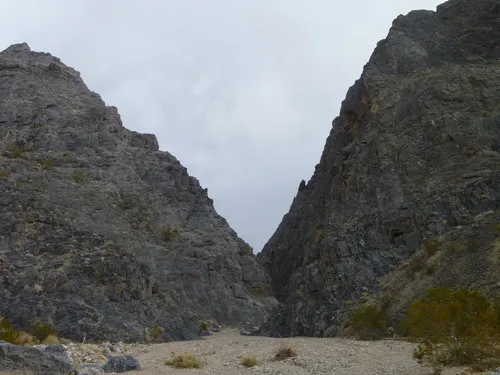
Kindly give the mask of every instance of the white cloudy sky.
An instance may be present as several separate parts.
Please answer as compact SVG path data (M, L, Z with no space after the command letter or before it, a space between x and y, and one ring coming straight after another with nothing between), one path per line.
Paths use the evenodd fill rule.
M385 37L394 18L413 9L435 9L440 0L360 0L342 1L320 0L33 0L0 0L0 51L17 42L27 42L33 50L51 53L80 72L90 89L99 93L108 105L117 106L126 127L141 132L156 133L161 149L173 153L208 190L217 210L246 241L258 252L272 234L287 211L302 179L308 181L320 156L333 119L337 114L348 87L358 78L377 41Z

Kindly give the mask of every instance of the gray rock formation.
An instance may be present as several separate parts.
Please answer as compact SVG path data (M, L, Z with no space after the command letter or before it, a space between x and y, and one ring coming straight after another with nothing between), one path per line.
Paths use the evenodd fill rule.
M29 347L19 346L0 341L0 372L6 371L10 374L10 371L29 371L29 373L36 375L68 375L74 373L74 368L69 357L63 347L58 345L51 346Z
M225 324L251 320L257 324L264 320L275 304L265 269L255 261L252 250L216 212L206 192L171 153L159 151L155 135L135 133L124 128L116 108L106 106L99 96L88 89L77 72L49 54L32 52L26 44L16 44L0 52L0 216L0 316L5 316L21 329L28 330L37 318L54 326L60 335L77 340L156 340L187 339L197 337L200 322L210 318Z
M281 305L280 311L264 329L264 333L287 335L316 335L335 334L352 307L366 299L380 294L382 287L378 280L413 255L426 241L456 230L455 238L479 239L468 254L443 257L443 285L468 287L475 286L491 296L500 294L500 278L498 252L498 233L486 229L494 225L500 205L500 0L451 0L432 11L414 11L395 20L386 39L379 42L361 76L349 90L338 117L334 121L321 158L310 181L301 185L289 211L258 257L270 272L275 293ZM473 268L461 263L467 260L473 261ZM392 285L394 290L404 285Z

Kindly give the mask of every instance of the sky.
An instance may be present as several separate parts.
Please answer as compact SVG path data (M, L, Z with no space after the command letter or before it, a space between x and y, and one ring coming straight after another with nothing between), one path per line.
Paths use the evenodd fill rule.
M301 180L309 180L320 157L333 120L337 115L347 90L360 75L378 41L386 37L393 19L414 9L434 10L441 0L360 0L342 1L320 0L106 0L0 0L0 51L15 43L27 42L34 51L49 52L80 72L88 87L101 95L106 104L117 107L125 127L143 133L155 133L161 149L171 152L208 191L218 213L225 217L234 230L259 253L288 211Z

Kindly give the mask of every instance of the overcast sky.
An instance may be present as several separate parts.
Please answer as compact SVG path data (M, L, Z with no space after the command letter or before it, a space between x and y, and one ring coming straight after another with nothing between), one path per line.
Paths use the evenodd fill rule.
M32 50L51 53L80 72L88 87L100 94L107 104L117 106L125 126L136 131L156 134L161 149L173 153L208 190L217 210L243 238L259 252L288 210L301 180L309 180L320 157L333 119L337 114L348 87L357 79L378 41L386 36L393 19L414 9L434 9L442 0L359 0L343 1L321 0L40 0L0 0L0 51L15 43L27 41Z

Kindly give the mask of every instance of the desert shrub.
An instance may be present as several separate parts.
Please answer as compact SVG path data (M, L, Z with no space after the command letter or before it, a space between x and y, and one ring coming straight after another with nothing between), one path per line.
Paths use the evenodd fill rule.
M21 158L23 156L24 152L25 151L21 148L16 148L11 150L12 154L15 158Z
M186 354L178 355L169 360L165 361L165 365L172 366L178 368L196 368L198 369L203 367L203 362L197 357L193 354L187 353L189 354Z
M150 342L155 342L155 343L164 341L163 340L163 336L165 331L165 329L159 325L157 325L151 329L147 328L146 328L145 332L146 340Z
M448 242L446 245L446 250L451 253L459 251L461 248L461 246L456 242Z
M43 324L41 321L37 320L33 328L33 334L37 339L41 341L45 340L48 336L53 336L57 337L57 333L52 326Z
M200 322L199 325L199 329L203 331L209 331L210 329L210 327L208 323L206 322Z
M436 269L437 268L433 265L427 265L425 268L425 273L428 275L433 275L435 273Z
M52 168L54 164L52 160L46 160L42 162L42 166L44 169L48 169Z
M434 346L428 341L423 341L423 342L419 344L415 350L414 349L413 356L414 358L420 360L424 359L425 357L431 355L432 351L434 350Z
M0 340L8 342L17 345L26 346L35 345L40 342L32 335L25 332L20 331L16 331L11 323L5 318L0 318Z
M351 316L347 321L347 325L352 328L357 338L361 340L374 340L382 338L385 334L387 329L389 320L387 314L379 308L375 306L365 304L360 306L355 310L354 310Z
M500 223L494 222L495 223L490 223L488 226L488 230L490 233L495 235L500 234Z
M133 200L129 198L123 198L118 204L118 208L119 206L120 210L125 211L134 207L135 203L134 200Z
M240 363L244 366L247 367L252 367L257 365L258 363L258 362L255 356L243 356L241 359Z
M466 240L466 249L469 251L474 251L478 249L478 243L476 239L470 238Z
M85 174L81 171L74 171L72 177L73 181L80 184L84 182L85 180Z
M416 358L428 357L432 360L444 364L471 365L481 370L489 366L500 365L500 328L499 319L500 313L487 297L483 296L477 291L460 290L454 291L449 288L432 288L427 291L427 297L416 301L409 307L407 315L403 322L408 334L421 342L414 354Z
M423 243L423 247L426 252L429 255L427 256L431 256L433 255L440 250L442 243L440 240L433 239L435 240L428 240Z
M426 259L424 256L420 255L415 255L411 260L406 270L407 276L413 279L415 278L416 274L421 273L424 269L425 271L426 263Z
M166 228L162 230L162 236L165 241L171 241L177 237L178 235L178 231L167 228Z
M276 360L282 360L293 357L296 357L297 355L295 348L284 343L281 343L280 347L279 347L274 356L275 361Z
M42 344L47 345L54 345L59 343L59 340L57 336L53 334L50 334L44 338L41 342Z
M19 337L20 333L20 332L16 331L13 326L6 318L0 317L0 340L5 341L11 343L16 343Z
M17 338L14 343L14 344L22 346L30 346L37 345L40 343L38 339L31 334L24 332L19 332L19 334Z

